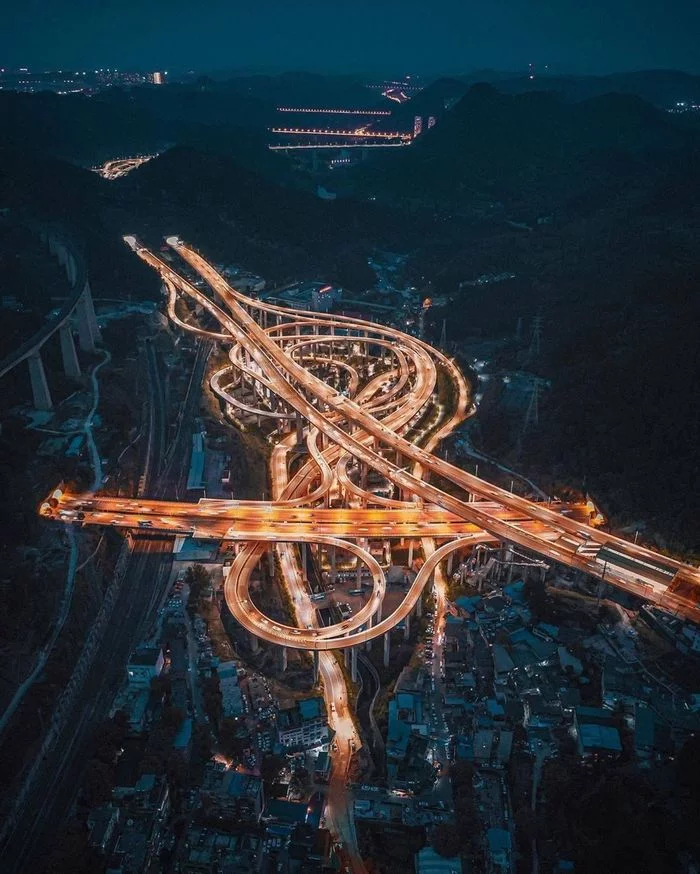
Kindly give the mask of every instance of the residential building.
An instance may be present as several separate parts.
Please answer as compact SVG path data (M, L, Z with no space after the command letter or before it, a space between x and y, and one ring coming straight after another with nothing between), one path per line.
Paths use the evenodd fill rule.
M287 749L309 749L326 744L330 741L330 731L323 698L319 697L314 697L298 701L292 708L280 710L278 718L278 736L280 744Z

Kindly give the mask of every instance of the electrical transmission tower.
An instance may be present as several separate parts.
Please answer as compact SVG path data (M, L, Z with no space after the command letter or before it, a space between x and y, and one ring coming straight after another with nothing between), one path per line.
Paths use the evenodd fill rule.
M531 385L531 394L523 425L523 433L532 425L536 427L539 423L539 396L540 390L544 383L544 379L534 378Z
M539 356L540 352L543 321L542 315L538 314L533 318L531 342L528 353L529 360Z

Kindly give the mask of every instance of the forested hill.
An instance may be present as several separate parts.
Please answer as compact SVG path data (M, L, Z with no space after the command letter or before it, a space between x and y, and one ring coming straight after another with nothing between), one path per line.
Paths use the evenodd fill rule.
M674 164L678 156L697 150L700 141L696 133L672 116L631 95L607 94L577 103L565 102L543 91L509 96L486 84L474 85L434 128L424 133L411 147L396 155L383 155L349 175L350 185L373 196L448 210L492 209L523 209L534 215L566 207L571 199L581 197L614 179L648 181Z

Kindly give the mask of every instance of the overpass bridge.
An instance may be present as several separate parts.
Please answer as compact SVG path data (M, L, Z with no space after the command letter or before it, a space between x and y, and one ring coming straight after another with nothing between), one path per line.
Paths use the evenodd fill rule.
M86 352L94 352L100 339L100 333L95 314L84 256L69 236L54 228L30 223L29 228L37 234L50 252L64 268L71 287L71 294L57 313L17 349L0 361L0 378L4 377L24 362L28 364L34 407L38 410L52 410L53 403L41 354L42 349L53 336L59 335L64 372L69 378L77 380L82 374L76 350L73 329L74 321L77 326L80 349Z
M254 635L283 646L312 650L345 649L369 642L410 617L425 586L444 580L443 566L481 544L499 542L507 548L523 548L547 561L573 567L694 621L700 621L700 572L696 568L591 527L585 507L531 501L510 493L450 464L433 453L435 446L474 410L467 383L455 363L439 350L395 329L354 318L284 308L241 295L196 252L171 236L169 246L210 286L207 292L195 287L170 264L132 238L125 238L134 251L160 274L169 295L168 312L179 327L227 344L230 364L211 376L211 387L229 413L244 408L276 431L277 442L271 461L273 500L269 502L204 501L192 504L57 494L40 512L70 522L191 535L238 542L237 554L225 583L225 598L235 618ZM332 578L336 577L338 552L350 554L359 579L369 574L374 589L367 603L350 621L316 629L304 584L299 551L314 543ZM387 618L382 616L387 581L368 544L375 539L420 543L425 561L401 604ZM274 546L290 591L297 606L297 626L275 624L252 602L249 589L251 573ZM449 382L450 409L438 400L438 376ZM175 314L177 299L193 308L192 325ZM219 324L215 333L197 324L194 308ZM306 451L304 463L292 473L289 459L301 449Z

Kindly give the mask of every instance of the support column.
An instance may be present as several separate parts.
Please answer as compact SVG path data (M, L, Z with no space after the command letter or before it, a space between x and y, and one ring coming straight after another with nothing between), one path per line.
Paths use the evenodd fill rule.
M350 668L351 656L351 649L352 648L348 647L344 649L344 664L346 669Z
M331 585L335 585L336 577L336 546L331 544L330 549L330 576L329 580Z
M88 280L87 282L86 280L85 287L84 297L86 297L86 307L92 330L93 336L96 342L101 342L101 334L97 320L90 288Z
M59 330L63 365L65 374L70 378L75 380L79 379L81 375L81 371L77 356L71 327L68 321L63 324Z
M259 650L259 641L257 636L250 632L250 637L251 651L256 654Z
M354 683L357 683L358 677L358 654L357 647L351 647L351 678Z
M39 351L28 358L30 377L34 407L38 410L49 410L53 409L52 400L47 382L42 360Z
M385 668L389 666L390 654L390 633L388 630L384 635L384 640L383 663Z
M448 576L452 576L453 561L455 553L453 552L448 555L447 562L447 572Z
M313 680L315 685L318 682L320 669L320 658L318 650L313 650Z
M410 636L410 613L405 616L404 622L404 640L408 641Z
M66 270L67 277L72 287L75 284L77 276L76 266L74 257L69 252L65 266Z
M295 418L296 424L296 433L297 445L301 445L303 442L303 421L300 413L298 411Z
M288 658L287 647L283 646L281 649L281 658L282 670L284 673L287 669L288 663Z
M301 563L301 568L303 576L306 577L307 571L307 544L305 540L300 543Z
M413 555L414 543L413 539L409 539L408 556L408 564L409 568L412 568L413 560Z
M419 620L422 618L423 606L423 599L421 594L416 603L416 616Z
M79 300L75 311L78 323L78 329L81 351L92 352L96 351L95 342L95 336L92 329L92 325L88 308L88 298L84 293ZM91 299L89 307L91 310Z

